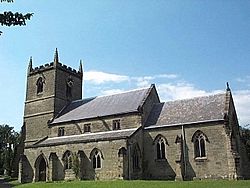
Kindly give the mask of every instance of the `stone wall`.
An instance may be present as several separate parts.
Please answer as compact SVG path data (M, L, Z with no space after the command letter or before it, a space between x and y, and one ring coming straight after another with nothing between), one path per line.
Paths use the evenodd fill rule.
M50 131L48 126L48 122L54 118L62 109L66 105L73 100L77 100L82 98L82 73L77 72L69 67L63 65L57 62L58 63L46 64L45 66L41 66L34 69L30 68L27 78L27 86L25 106L24 115L24 123L26 127L26 143L32 141L34 142L50 134ZM66 95L66 88L67 82L70 77L73 80L72 93L70 97ZM37 92L37 80L41 77L43 84L43 91L38 93Z
M160 102L156 89L154 85L152 85L151 88L150 93L148 93L148 95L144 102L143 106L142 107L142 124L144 125L152 109L153 105Z
M58 136L58 128L60 127L64 127L65 133L65 135L75 135L84 133L84 125L86 124L90 124L92 134L93 133L98 132L109 131L113 130L112 127L113 120L115 120L119 119L120 121L120 129L124 129L137 128L141 126L141 116L137 114L124 114L124 115L104 117L97 118L89 120L85 120L71 123L73 122L54 125L53 126L52 124L50 137L54 137Z
M184 126L185 138L186 142L185 147L185 165L181 166L177 161L179 161L180 153L179 155L180 150L178 144L174 142L176 142L177 135L182 135L182 126L161 128L161 129L149 129L144 132L144 179L174 179L177 177L181 177L187 179L192 179L199 178L197 179L216 178L229 178L227 161L228 157L227 152L227 136L224 129L223 124L198 124L196 125ZM194 145L191 140L193 135L197 130L201 131L207 136L208 140L205 145L206 147L206 158L198 160L194 158ZM166 160L157 160L156 153L156 146L152 143L158 134L160 134L165 137L167 141L166 152ZM180 168L185 168L185 170L180 170Z
M125 155L123 160L118 154L119 150L121 147L127 148L127 144L126 140L122 139L123 140L116 140L96 142L92 142L81 144L72 144L55 146L47 147L33 148L25 149L24 157L27 159L23 160L23 168L25 171L19 179L24 182L35 181L39 181L38 170L39 163L38 161L41 155L45 158L47 170L46 171L46 180L55 180L72 179L73 170L64 170L63 156L66 151L69 151L73 153L81 153L81 168L80 179L103 179L126 179L128 176L127 171L124 171L123 168L127 169L127 156ZM96 148L101 151L102 155L102 164L100 169L93 169L91 161L91 151ZM56 171L51 170L55 166Z

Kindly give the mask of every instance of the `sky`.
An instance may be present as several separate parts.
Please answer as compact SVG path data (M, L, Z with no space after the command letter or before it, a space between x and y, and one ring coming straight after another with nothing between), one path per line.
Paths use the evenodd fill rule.
M152 84L156 85L161 101L169 101L225 92L227 81L232 91L240 125L245 126L250 123L250 1L244 0L204 0L200 1L194 0L135 0L131 1L117 0L76 0L72 1L64 0L19 0L12 3L0 3L0 12L9 11L26 13L31 12L35 14L32 18L24 27L8 27L0 26L0 30L4 32L0 37L0 103L1 107L0 124L7 124L19 131L23 123L23 116L26 86L26 76L29 59L33 57L33 66L39 66L53 61L54 51L58 48L60 62L78 70L80 59L83 63L84 69L83 97L105 95L143 87L148 87Z

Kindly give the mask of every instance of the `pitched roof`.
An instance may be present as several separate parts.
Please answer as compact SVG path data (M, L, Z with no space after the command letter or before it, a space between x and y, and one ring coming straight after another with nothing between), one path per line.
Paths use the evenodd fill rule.
M112 131L101 132L93 133L85 133L80 135L76 135L64 136L58 137L48 138L34 145L30 146L31 147L36 147L47 146L67 144L74 143L81 143L94 141L111 140L128 138L130 136L135 132L139 129L138 128L135 128L131 129L127 129Z
M194 98L190 99L172 101L168 102L155 104L153 107L145 125L146 129L152 127L167 126L171 126L175 125L192 123L199 122L219 120L223 120L224 115L225 103L225 93L223 94L219 94Z
M51 124L66 122L77 120L81 120L85 119L101 117L105 116L125 113L134 112L138 112L139 107L143 104L144 101L152 87L141 89L135 90L117 94L97 97L75 101L70 104L64 109L62 111L59 116L55 118Z

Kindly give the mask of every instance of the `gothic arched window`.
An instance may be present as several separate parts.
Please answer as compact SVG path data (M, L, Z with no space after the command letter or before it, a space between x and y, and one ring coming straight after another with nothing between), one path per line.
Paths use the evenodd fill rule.
M138 145L137 143L134 147L132 154L132 164L133 170L137 170L140 169L140 159L139 161L140 157L139 159L140 155L140 150Z
M160 138L157 143L157 147L156 145L157 149L157 159L165 159L166 158L165 151L165 142L163 138Z
M154 141L154 142L156 149L156 159L166 159L166 145L168 145L166 138L161 135L157 135Z
M43 77L39 77L36 83L37 87L37 94L44 92L43 91L43 86L44 82L42 78Z
M139 158L138 154L137 149L135 149L132 157L133 161L133 169L138 169L139 167Z
M194 142L194 156L195 158L199 158L206 157L206 141L208 141L207 136L201 131L196 131L193 136L192 139L193 144Z
M93 169L98 169L102 167L102 155L100 151L101 150L95 149L91 152L92 165Z
M72 153L70 151L66 151L63 158L64 164L64 169L72 169L72 162L73 164L72 157Z

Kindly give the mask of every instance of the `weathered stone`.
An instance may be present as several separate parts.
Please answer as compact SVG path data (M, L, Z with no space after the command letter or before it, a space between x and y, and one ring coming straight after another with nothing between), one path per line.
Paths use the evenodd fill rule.
M58 52L56 51L55 59L53 63L34 69L30 64L27 79L27 88L24 117L24 125L26 130L24 155L20 156L19 171L19 182L71 180L76 178L97 180L124 179L144 179L179 180L208 179L229 179L250 178L250 163L247 157L245 147L241 142L238 123L231 92L227 89L226 93L207 97L203 97L185 100L161 103L154 85L146 89L132 91L128 94L113 95L120 101L111 103L118 106L106 105L111 108L107 114L103 113L92 117L90 109L97 111L100 106L111 102L112 96L98 100L93 99L82 101L76 101L82 99L82 72L77 71L58 62ZM41 78L44 86L38 89L37 81ZM113 121L119 122L118 130L114 130ZM86 113L85 118L78 118L82 115L75 112ZM71 113L78 119L68 118ZM199 145L196 135L201 135ZM69 116L57 120L65 114ZM122 103L123 113L119 112ZM77 159L72 158L76 153ZM87 103L89 108L84 108ZM89 128L85 129L87 124ZM80 106L81 110L77 111Z

